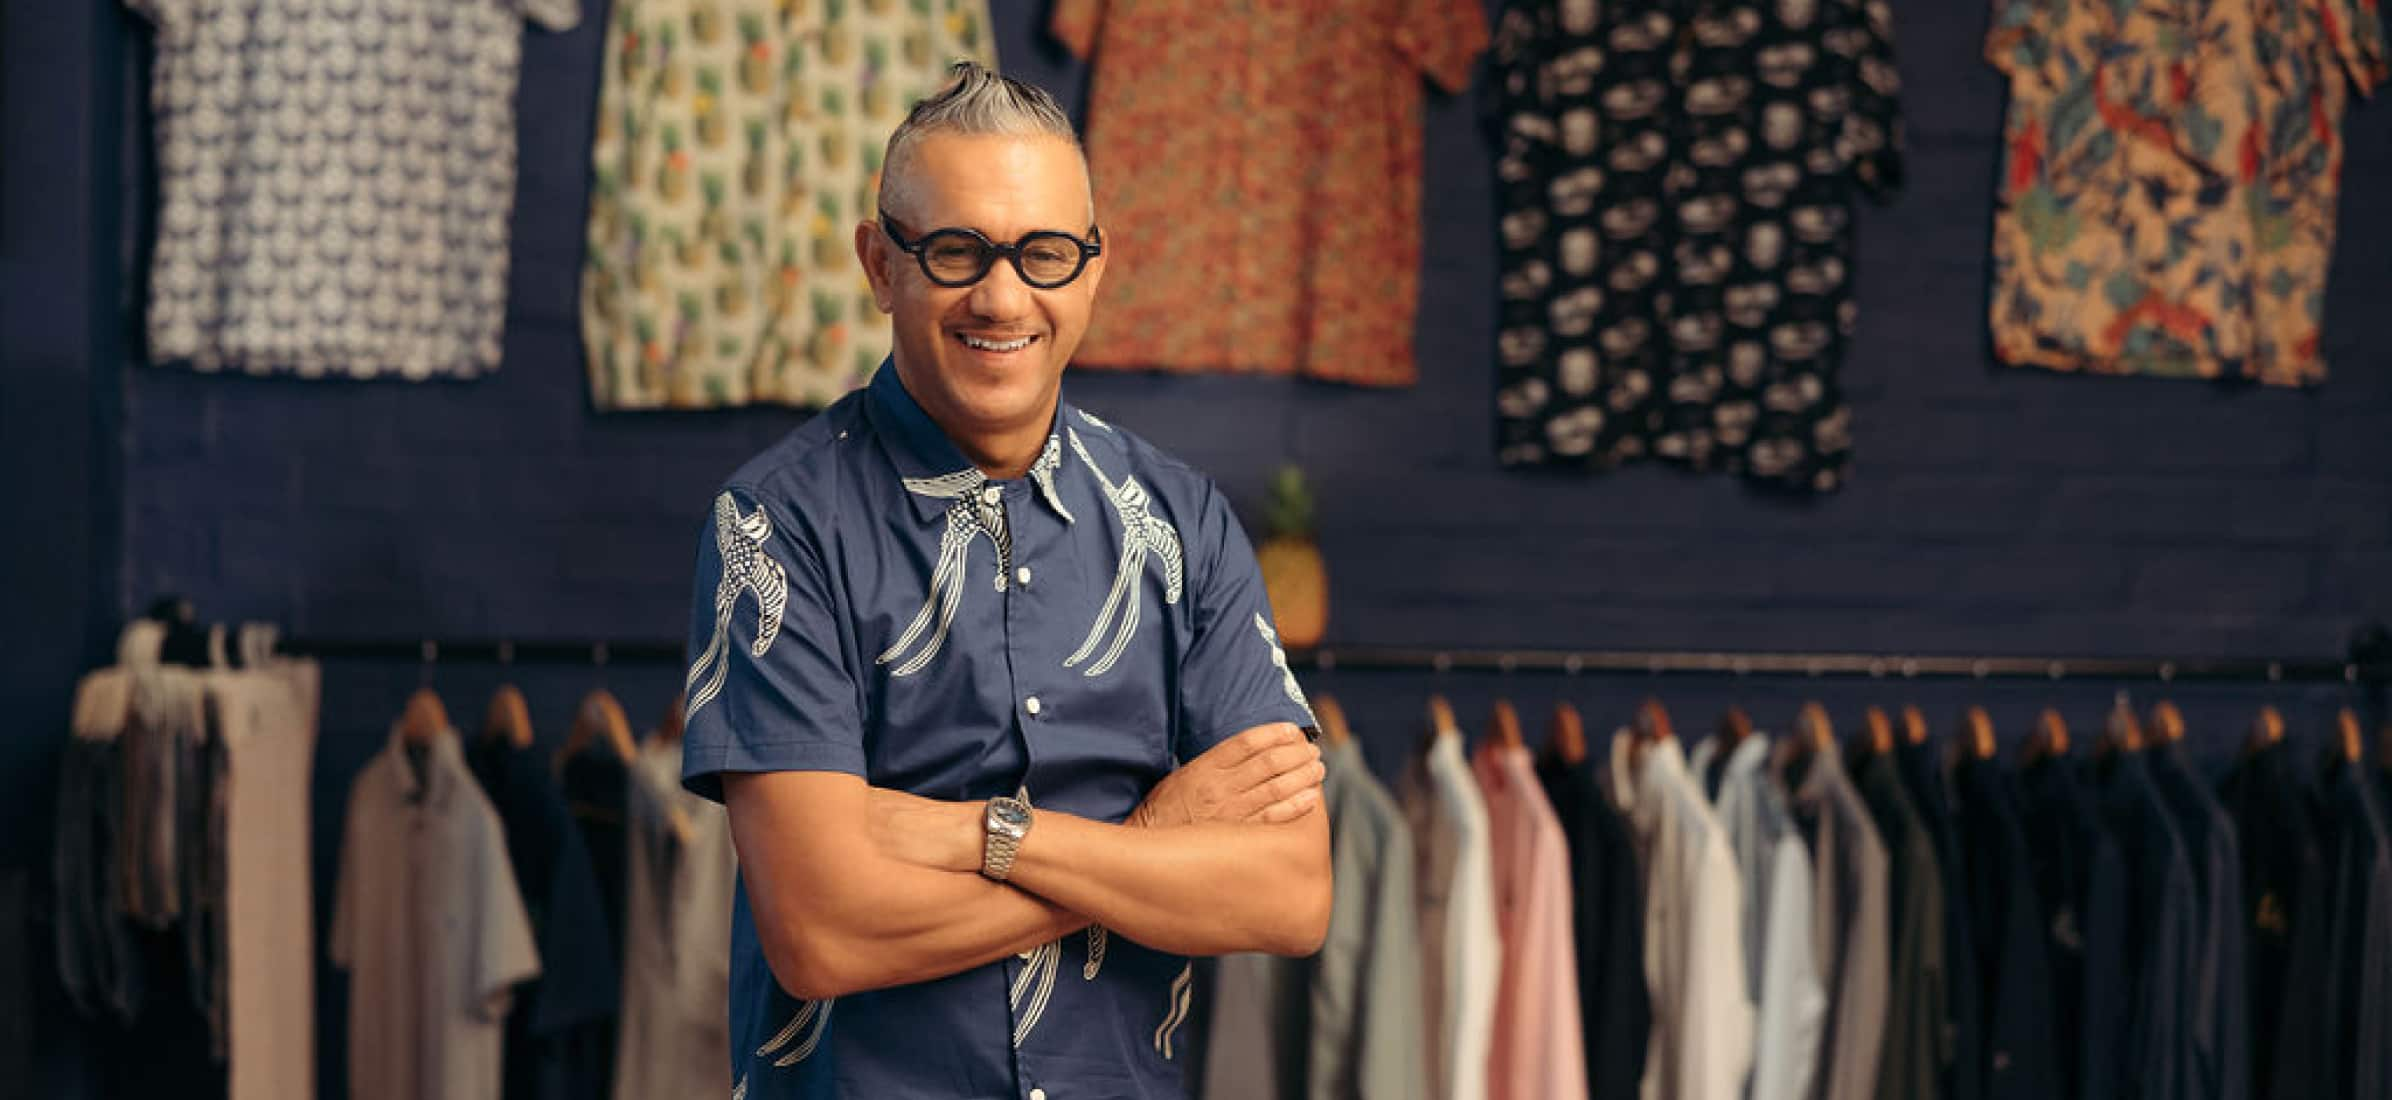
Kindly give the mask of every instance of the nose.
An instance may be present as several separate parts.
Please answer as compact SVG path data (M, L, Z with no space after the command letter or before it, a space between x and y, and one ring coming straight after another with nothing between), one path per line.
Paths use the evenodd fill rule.
M967 302L974 316L993 322L1006 322L1026 317L1033 307L1033 289L1023 282L1011 263L1000 256L992 266L987 275L973 286Z

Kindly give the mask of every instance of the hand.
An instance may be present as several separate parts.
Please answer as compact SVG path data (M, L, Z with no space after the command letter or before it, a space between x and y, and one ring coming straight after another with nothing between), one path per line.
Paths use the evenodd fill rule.
M985 837L985 802L946 803L875 786L868 791L869 831L875 846L888 857L927 868L963 872L977 872L981 867Z
M1167 827L1213 821L1279 823L1296 820L1320 806L1320 787L1326 772L1318 749L1291 723L1275 723L1246 730L1181 766L1158 783L1124 823L1136 827Z

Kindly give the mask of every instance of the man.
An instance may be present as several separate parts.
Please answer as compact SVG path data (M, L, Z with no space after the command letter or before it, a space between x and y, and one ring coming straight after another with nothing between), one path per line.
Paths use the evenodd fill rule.
M1311 714L1278 646L1253 552L1220 493L1201 475L1060 399L1060 377L1087 324L1105 263L1085 162L1067 118L1046 93L960 62L948 87L916 107L887 145L880 218L856 227L855 248L894 333L894 354L867 389L842 400L737 472L717 499L698 565L683 777L692 790L726 802L743 874L733 928L732 1055L735 1098L1180 1097L1192 956L1251 950L1303 955L1318 948L1330 913L1330 867Z

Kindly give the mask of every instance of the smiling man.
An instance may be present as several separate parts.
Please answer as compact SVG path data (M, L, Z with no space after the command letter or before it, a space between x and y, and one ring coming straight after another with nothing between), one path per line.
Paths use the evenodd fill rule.
M1330 915L1329 856L1311 714L1279 648L1252 550L1220 492L1202 475L1061 399L1061 377L1090 317L1106 263L1084 159L1068 119L1046 93L961 62L947 88L917 106L888 142L879 218L856 227L856 252L894 329L894 355L872 381L742 468L718 495L699 556L684 767L689 788L727 803L742 872L733 931L730 1055L735 1098L1179 1098L1192 955L1316 950Z

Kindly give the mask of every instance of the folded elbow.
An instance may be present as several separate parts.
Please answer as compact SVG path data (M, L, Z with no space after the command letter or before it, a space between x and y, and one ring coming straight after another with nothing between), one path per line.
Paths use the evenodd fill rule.
M790 997L803 1001L827 1000L853 992L851 977L843 973L836 960L837 952L816 941L808 941L795 936L782 936L765 946L766 961L777 983Z
M1317 953L1325 942L1333 908L1333 890L1329 875L1322 874L1299 890L1283 912L1273 931L1272 942L1264 949L1273 954L1294 957L1308 956Z

